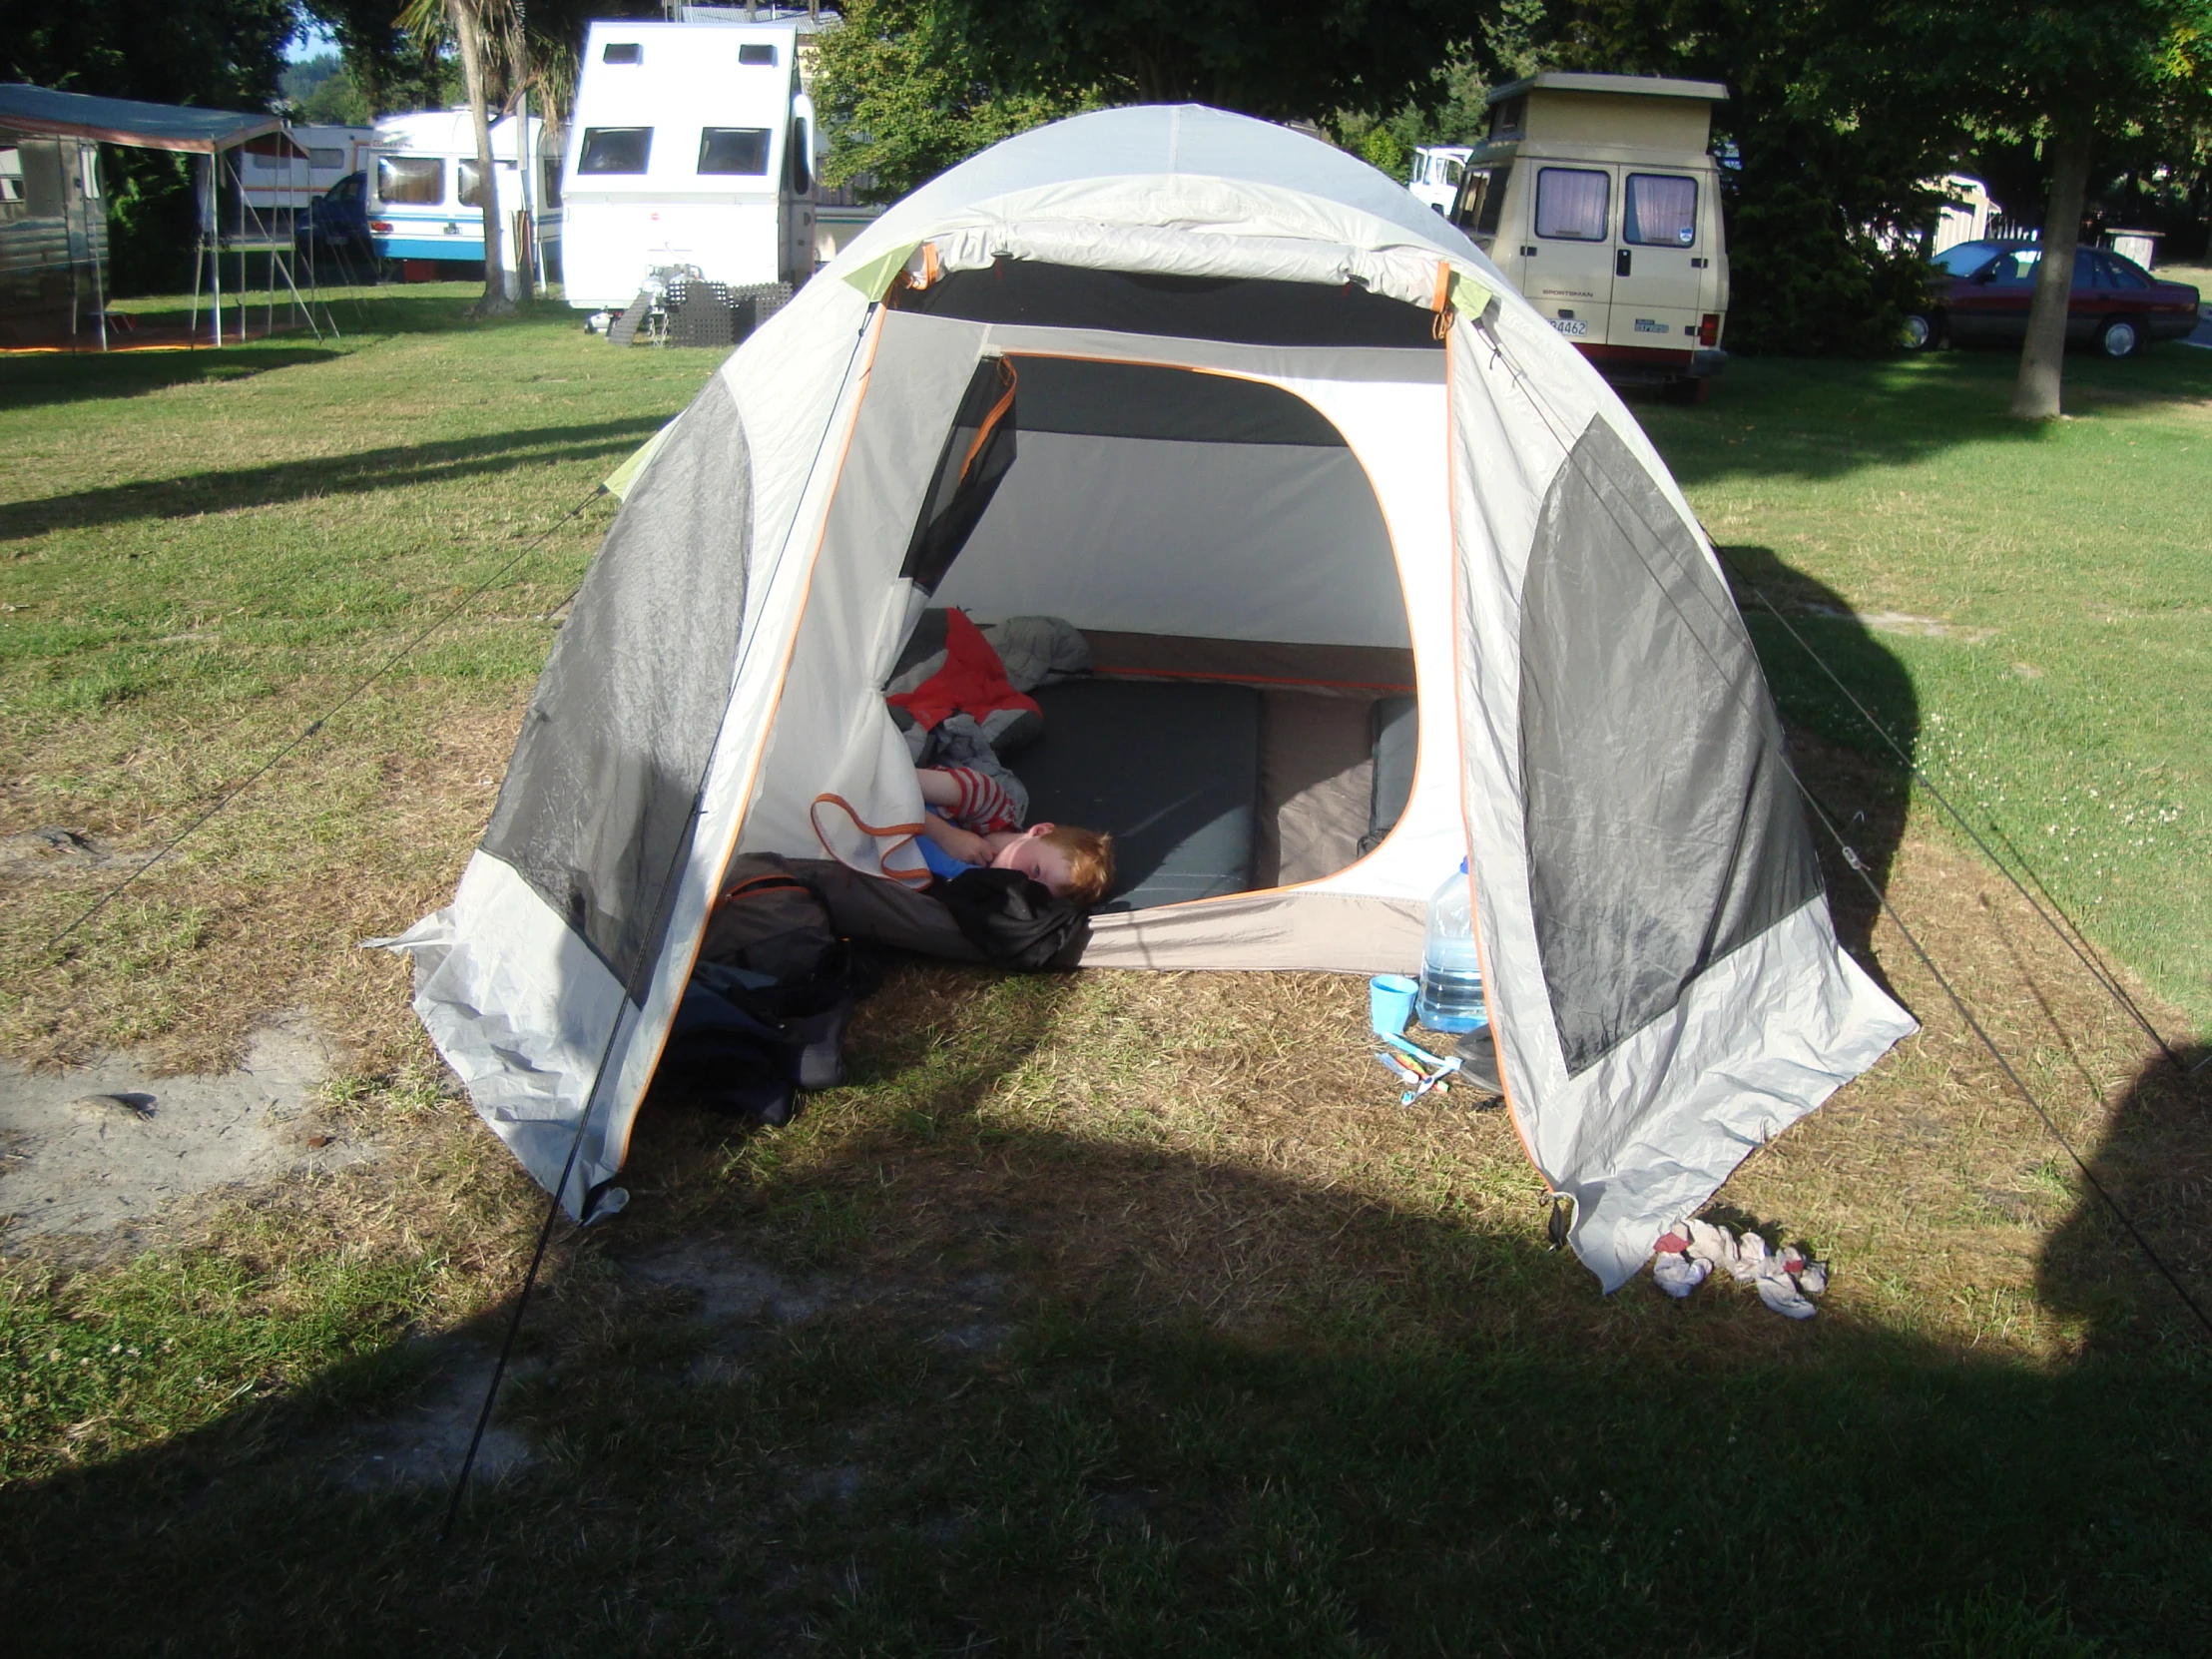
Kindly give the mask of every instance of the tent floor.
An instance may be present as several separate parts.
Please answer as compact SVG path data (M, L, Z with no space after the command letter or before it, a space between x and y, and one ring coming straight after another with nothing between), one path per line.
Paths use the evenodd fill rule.
M1145 864L1123 883L1132 907L1319 879L1354 862L1371 824L1375 703L1412 693L1413 665L1409 650L1225 640L1088 631L1095 675L1044 692L1048 726L1036 760L1051 756L1045 777L1030 778L1030 751L1010 757L1009 766L1039 790L1038 815L1053 807L1053 782L1071 772L1094 781L1085 803L1093 826L1129 838ZM1152 730L1129 724L1104 733L1085 721L1074 753L1052 745L1052 692L1088 687L1111 707L1113 685L1132 682L1188 689L1187 703L1148 697L1125 707ZM1143 839L1161 786L1156 772L1132 774L1128 759L1151 753L1207 790L1212 813L1200 816L1189 836L1163 853ZM1257 756L1248 757L1237 741L1238 721L1207 695L1239 688L1257 697ZM1097 798L1127 777L1125 805ZM1243 854L1232 851L1240 808L1246 824ZM1159 869L1175 879L1149 879Z

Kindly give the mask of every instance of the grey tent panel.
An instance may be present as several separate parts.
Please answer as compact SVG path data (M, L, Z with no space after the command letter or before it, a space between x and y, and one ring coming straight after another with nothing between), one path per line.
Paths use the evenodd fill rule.
M1344 448L1345 438L1311 403L1280 386L1232 375L1205 373L1182 367L1067 357L1017 355L1012 358L1020 377L1017 423L1022 431L1138 438L1175 442L1266 444Z
M1770 696L1739 613L1693 533L1603 418L1592 419L1543 503L1522 597L1521 740L1531 891L1541 960L1566 1067L1574 1075L1672 1007L1697 975L1816 896L1821 880Z
M1094 270L1001 258L988 270L952 272L925 288L895 288L886 301L894 308L978 321L1293 346L1375 346L1437 350L1432 311L1367 290L1358 285L1226 276L1201 276Z
M716 376L674 426L635 484L582 584L532 701L482 848L515 868L634 990L640 961L656 955L665 897L690 841L694 806L726 708L744 613L752 508L750 457L737 409L723 378Z
M1395 828L1409 800L1414 782L1418 743L1417 701L1409 696L1379 699L1372 709L1373 741L1373 764L1370 821L1360 850L1371 851Z

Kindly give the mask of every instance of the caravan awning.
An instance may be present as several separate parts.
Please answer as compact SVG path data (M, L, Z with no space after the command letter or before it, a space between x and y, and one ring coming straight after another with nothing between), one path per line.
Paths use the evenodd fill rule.
M192 108L93 96L19 84L0 84L0 129L31 136L71 137L126 146L188 153L213 154L273 134L283 144L281 119L272 115Z

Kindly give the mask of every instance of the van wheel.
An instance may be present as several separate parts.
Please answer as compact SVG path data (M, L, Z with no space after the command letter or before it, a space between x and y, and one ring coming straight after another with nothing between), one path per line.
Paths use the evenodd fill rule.
M2143 338L2139 324L2130 318L2113 318L2105 323L2096 338L2100 351L2109 358L2119 359L2137 355L2141 350Z
M1901 330L1901 344L1907 352L1916 352L1927 349L1936 343L1938 332L1935 317L1925 313L1910 313L1904 318Z

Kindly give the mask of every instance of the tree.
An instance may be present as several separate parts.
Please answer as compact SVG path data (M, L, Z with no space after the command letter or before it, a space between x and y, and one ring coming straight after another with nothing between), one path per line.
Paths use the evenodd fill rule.
M1951 32L1962 85L1978 88L1981 117L1993 127L2029 128L2040 138L2050 181L2034 288L2010 414L2039 421L2060 415L2066 317L2089 178L2098 145L2163 114L2202 117L2212 93L2212 0L1982 0L1959 8Z
M1325 120L1336 110L1388 110L1408 99L1432 100L1439 95L1433 75L1499 11L1498 0L1212 0L1205 5L1182 0L943 0L947 15L965 35L977 60L997 85L1040 90L1127 88L1117 102L1165 103L1194 101L1277 120Z
M1588 0L1535 34L1537 49L1550 67L1669 75L1723 82L1731 94L1714 115L1732 267L1757 279L1735 283L1728 338L1735 348L1802 354L1875 354L1895 348L1905 308L1921 299L1924 282L1919 242L1937 200L1928 183L1948 171L1966 120L1954 82L1936 74L1919 44L1926 7L1901 0L1804 0L1782 7L1765 0Z
M0 35L0 79L96 95L248 111L268 110L276 95L285 46L296 26L288 0L108 0L100 5L28 6ZM102 156L111 239L111 269L115 293L173 290L190 281L197 218L191 160L168 153L108 146Z
M511 0L409 0L399 19L400 26L420 41L450 40L460 64L475 142L484 251L484 290L471 310L478 318L507 313L515 307L505 287L502 227L499 213L496 164L490 140L490 82L495 54L511 65L521 57L519 46L520 23Z
M818 36L814 92L830 152L822 172L827 184L852 185L863 201L894 201L943 170L1006 137L1078 111L1130 96L1127 86L1030 88L1012 92L994 83L942 0L848 0L840 27Z

